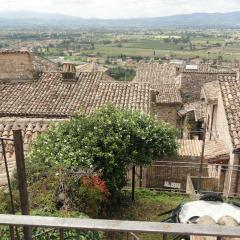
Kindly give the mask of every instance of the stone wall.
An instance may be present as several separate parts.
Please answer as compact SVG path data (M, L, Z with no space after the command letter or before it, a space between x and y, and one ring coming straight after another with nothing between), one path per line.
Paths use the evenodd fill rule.
M4 52L0 53L0 80L28 80L33 79L33 66L31 56L28 52Z
M215 112L216 113L212 114L213 108L212 104L208 106L208 117L210 118L208 122L210 127L212 123L213 126L212 131L212 139L219 139L224 141L226 147L230 154L230 158L229 165L228 169L226 173L224 187L224 193L226 196L231 195L234 193L240 193L240 185L239 187L240 181L240 176L238 176L238 173L235 168L233 170L233 165L238 165L239 163L239 156L235 154L233 154L233 147L232 140L230 134L226 115L221 94L220 94L218 99L218 103L216 107L215 108ZM208 140L210 137L210 132L208 132L212 129L209 127L209 130L206 135ZM212 120L212 116L213 114L213 119Z
M215 81L218 79L219 74L213 73L181 73L181 88L182 96L184 103L189 102L193 102L198 101L200 100L201 90L202 86L206 83L210 82ZM237 74L229 74L234 76Z
M177 113L180 108L180 105L178 104L174 105L168 104L170 105L164 104L153 104L152 108L153 112L154 118L160 121L164 121L176 127L179 126L180 117L178 115L178 113Z

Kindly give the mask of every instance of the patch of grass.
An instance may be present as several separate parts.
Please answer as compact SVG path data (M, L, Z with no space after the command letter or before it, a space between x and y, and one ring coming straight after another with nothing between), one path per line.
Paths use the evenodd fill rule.
M131 191L126 191L123 197L121 206L120 206L119 210L110 216L111 219L125 220L140 221L155 221L160 222L164 220L164 217L160 217L159 214L163 213L177 207L180 203L184 203L191 200L185 195L181 195L172 193L160 193L155 191L145 190L137 190L135 193L135 201L131 202ZM137 234L141 240L150 240L154 239L158 240L162 239L162 235L146 234Z
M135 195L135 201L131 202L131 191L126 191L124 196L122 200L122 203L118 212L116 212L113 216L114 219L126 220L143 221L161 221L164 219L158 216L158 215L162 213L170 210L176 207L181 203L184 203L190 200L186 195L182 195L173 193L160 193L155 191L147 190L136 190Z
M214 44L218 43L223 44L225 41L225 39L218 37L195 37L191 39L192 43L195 44L206 44L208 42L210 44Z

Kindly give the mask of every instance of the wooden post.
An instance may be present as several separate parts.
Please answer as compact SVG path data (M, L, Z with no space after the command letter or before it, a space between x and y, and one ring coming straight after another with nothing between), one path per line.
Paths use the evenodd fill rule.
M59 231L60 235L60 240L64 240L64 229L61 228Z
M20 202L22 215L28 215L30 214L27 188L26 174L24 158L23 142L22 137L21 130L13 130L13 134L15 153L16 161L17 173L19 190L20 198ZM24 235L24 240L30 240L32 239L31 228L27 227L23 227Z
M132 201L134 201L135 197L135 166L132 166Z

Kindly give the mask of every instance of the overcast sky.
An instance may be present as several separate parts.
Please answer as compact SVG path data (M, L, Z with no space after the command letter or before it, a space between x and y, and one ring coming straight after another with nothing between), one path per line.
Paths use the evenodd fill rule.
M43 12L62 13L68 15L72 15L87 18L118 18L141 17L153 17L198 12L227 12L240 10L240 0L0 0L0 10L25 11L34 11Z

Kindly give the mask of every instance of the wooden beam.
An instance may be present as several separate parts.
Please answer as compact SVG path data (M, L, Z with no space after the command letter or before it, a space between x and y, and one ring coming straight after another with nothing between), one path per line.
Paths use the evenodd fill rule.
M90 219L68 218L45 217L35 216L6 215L0 215L0 225L24 226L33 227L67 229L91 230L94 231L119 232L147 233L170 234L188 235L211 236L234 237L240 237L240 226L232 227L216 225L213 226L188 224L182 224L154 222L125 221L113 220L100 220Z

